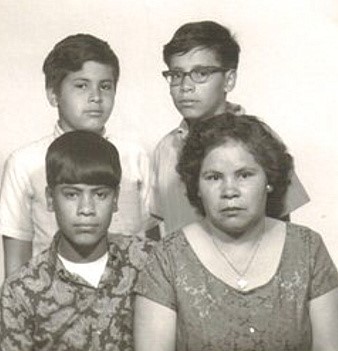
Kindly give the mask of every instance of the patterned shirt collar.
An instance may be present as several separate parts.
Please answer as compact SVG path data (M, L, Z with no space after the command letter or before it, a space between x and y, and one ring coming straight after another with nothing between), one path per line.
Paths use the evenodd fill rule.
M48 261L51 266L55 268L55 274L58 274L60 278L70 280L74 280L74 275L68 272L61 261L58 257L58 247L61 235L61 233L57 232L54 237L49 249L48 250L49 252L48 257ZM112 262L117 263L122 259L118 253L118 249L116 243L115 245L113 241L109 240L110 235L108 233L107 237L108 251L108 260L107 264ZM82 279L81 277L75 277L78 282L83 284L85 282L87 286L89 284Z

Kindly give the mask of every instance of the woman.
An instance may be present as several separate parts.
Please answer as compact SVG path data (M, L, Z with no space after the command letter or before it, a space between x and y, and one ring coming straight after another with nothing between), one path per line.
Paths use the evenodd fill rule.
M280 204L289 182L289 174L293 167L292 159L282 142L277 139L266 125L253 116L235 116L228 114L211 118L200 123L190 135L182 152L177 169L186 185L189 200L203 216L203 221L193 223L166 237L152 253L137 287L135 318L135 351L148 351L189 350L193 351L248 350L305 350L338 351L338 276L337 271L319 235L308 228L273 219L281 210Z

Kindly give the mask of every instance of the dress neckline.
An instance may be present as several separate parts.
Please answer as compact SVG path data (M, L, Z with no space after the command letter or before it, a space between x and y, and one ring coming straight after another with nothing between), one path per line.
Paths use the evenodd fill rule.
M258 286L244 290L238 289L223 280L214 273L207 267L205 265L195 251L191 244L187 238L183 228L179 230L179 232L189 251L199 266L201 266L203 271L221 284L227 287L227 289L231 290L241 295L245 295L250 294L259 290L266 288L272 284L281 273L281 268L286 256L287 245L289 241L288 239L290 234L290 223L286 221L286 231L285 238L283 246L277 268L274 274L264 283Z

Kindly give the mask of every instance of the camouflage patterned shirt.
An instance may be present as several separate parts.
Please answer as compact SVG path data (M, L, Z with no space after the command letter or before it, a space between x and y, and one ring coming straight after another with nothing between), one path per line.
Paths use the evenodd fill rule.
M15 273L6 279L2 287L0 314L0 347L1 351L58 350L86 351L93 350L126 351L133 349L132 332L132 292L139 272L152 245L149 241L145 241L135 237L129 237L118 234L108 235L109 251L108 261L98 286L95 288L78 275L72 274L67 271L57 256L57 250L59 235L57 234L50 248L33 258Z

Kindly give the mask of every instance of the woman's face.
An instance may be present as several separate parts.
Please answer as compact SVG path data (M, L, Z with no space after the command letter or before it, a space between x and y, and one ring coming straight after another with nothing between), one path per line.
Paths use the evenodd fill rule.
M204 208L207 220L218 229L232 236L237 236L249 231L255 227L258 223L264 219L267 196L267 178L263 168L259 165L243 143L233 140L228 140L227 142L210 150L206 155L202 163L199 178L199 192Z

